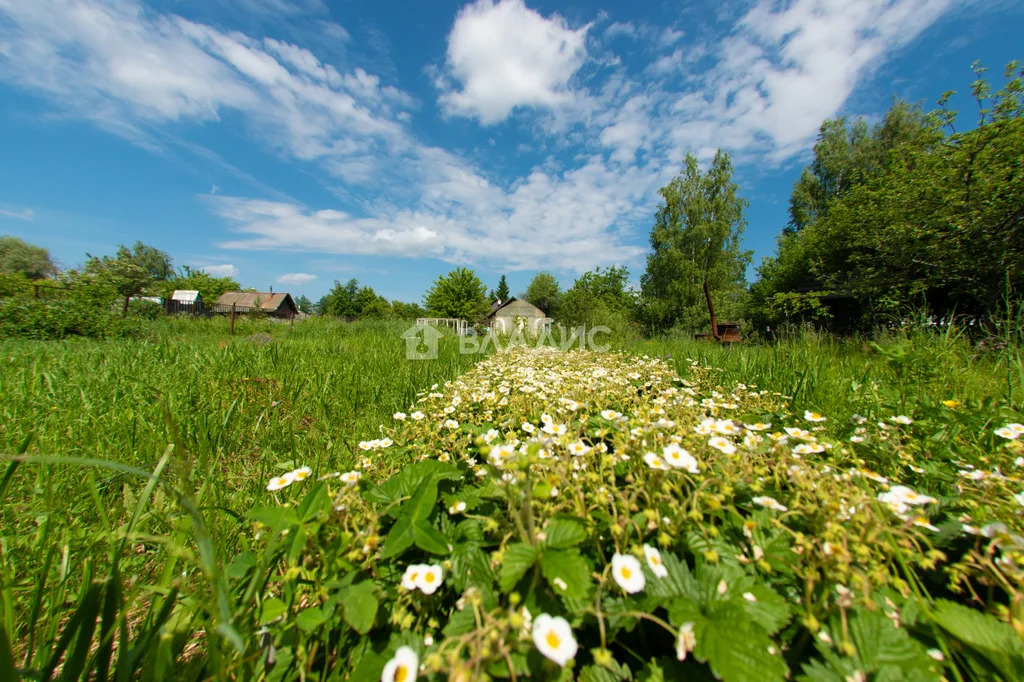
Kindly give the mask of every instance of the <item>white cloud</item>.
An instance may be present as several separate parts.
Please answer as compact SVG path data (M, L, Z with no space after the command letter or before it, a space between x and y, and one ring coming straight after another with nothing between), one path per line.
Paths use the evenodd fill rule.
M293 285L300 286L308 284L316 280L317 278L316 274L304 273L290 273L279 276L276 281L280 284Z
M525 112L521 146L551 154L523 173L504 175L455 151L429 146L412 132L413 98L368 71L332 66L301 45L269 38L261 39L145 9L135 0L0 0L0 79L43 93L65 110L142 144L159 144L169 123L218 120L229 115L260 144L326 172L341 207L307 205L264 189L262 198L206 196L207 205L235 232L221 247L439 259L461 264L487 264L506 269L587 270L597 265L640 264L660 185L676 173L686 151L707 160L719 146L733 152L738 161L780 162L809 149L821 120L839 112L855 86L893 50L908 44L953 5L954 0L824 0L760 1L723 33L679 21L666 29L641 22L609 25L603 37L635 34L648 64L622 64L605 42L591 41L602 54L587 55L588 25L574 29L560 16L543 17L519 0L480 0L460 11L450 32L440 100L447 113L477 118L484 125L506 119L514 110ZM234 265L214 265L207 272L238 276ZM251 0L275 7L279 0Z
M585 39L589 24L573 31L559 15L546 18L526 7L522 0L478 0L474 4L464 7L456 19L448 39L446 69L459 88L446 90L439 99L447 113L478 118L483 125L501 122L517 107L557 108L571 100L570 80L586 59Z
M239 274L239 270L234 264L219 264L215 265L204 265L198 266L200 270L204 271L208 274L214 277L225 277L236 278Z
M0 208L0 216L12 218L20 220L30 221L34 219L35 213L31 208L27 208L18 210L12 209L6 209Z

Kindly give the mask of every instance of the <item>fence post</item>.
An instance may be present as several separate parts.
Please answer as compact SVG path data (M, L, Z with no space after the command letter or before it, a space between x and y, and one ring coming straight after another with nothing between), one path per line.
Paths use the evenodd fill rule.
M165 315L170 315L171 299L167 298L168 299L164 299L164 305Z
M290 327L294 330L295 313L291 313L290 318Z
M34 297L37 299L41 298L40 297L40 292L39 285L35 283L34 288Z
M230 335L234 335L235 320L236 312L236 303L232 303L231 307L230 316Z

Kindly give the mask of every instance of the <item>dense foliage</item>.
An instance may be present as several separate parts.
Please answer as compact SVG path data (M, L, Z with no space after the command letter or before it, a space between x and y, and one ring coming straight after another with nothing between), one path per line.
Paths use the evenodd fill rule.
M445 318L459 318L474 322L479 321L488 311L489 306L486 287L471 269L460 267L438 278L424 296L424 305L430 315Z
M942 109L928 113L898 102L872 131L861 121L849 128L842 119L823 124L813 162L795 186L791 200L791 226L779 239L778 255L762 263L759 280L752 288L749 315L760 327L836 319L838 329L892 323L916 308L939 317L961 314L989 321L1005 316L1007 302L1019 301L1024 285L1024 175L1020 152L1024 147L1024 85L1019 64L1011 63L1005 71L1006 84L994 93L977 65L972 93L980 111L977 128L964 132L955 132L956 114L944 108L950 92L940 102Z

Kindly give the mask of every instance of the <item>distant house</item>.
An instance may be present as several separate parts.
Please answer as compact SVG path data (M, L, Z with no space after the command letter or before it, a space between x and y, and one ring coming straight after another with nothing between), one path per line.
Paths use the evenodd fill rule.
M222 313L230 313L234 303L236 313L247 313L257 309L261 310L269 316L284 318L292 318L299 312L294 300L288 293L240 292L226 292L219 297L213 308L213 312Z
M490 312L487 317L488 325L492 331L499 333L511 333L518 330L528 333L537 334L550 329L552 319L546 316L544 312L532 304L513 297L503 302L499 299L492 304Z
M199 290L174 290L170 300L185 304L194 304L201 303L201 296Z

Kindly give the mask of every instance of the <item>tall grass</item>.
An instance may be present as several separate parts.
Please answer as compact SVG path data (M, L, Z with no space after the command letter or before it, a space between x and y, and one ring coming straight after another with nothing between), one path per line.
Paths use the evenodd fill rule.
M151 606L177 588L181 574L207 583L212 597L217 597L217 563L238 553L241 517L260 497L270 475L304 464L320 475L352 464L360 442L413 400L417 391L456 376L476 359L459 354L457 339L444 337L437 361L407 361L401 323L339 324L314 320L291 326L270 321L239 321L234 338L227 335L226 320L171 320L156 321L145 341L0 342L0 453L26 452L30 460L9 463L0 488L0 623L12 641L18 669L46 670L52 647L75 607L101 608L100 597L130 605L118 624L131 630L167 619ZM124 576L124 594L115 595L112 577Z

